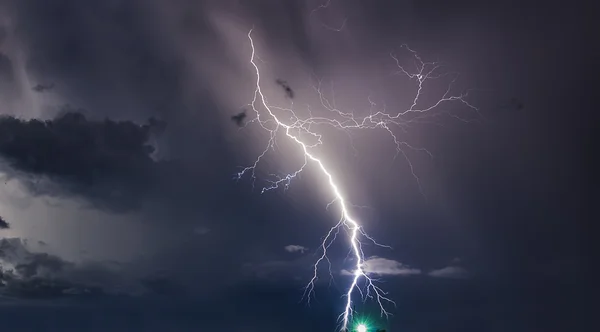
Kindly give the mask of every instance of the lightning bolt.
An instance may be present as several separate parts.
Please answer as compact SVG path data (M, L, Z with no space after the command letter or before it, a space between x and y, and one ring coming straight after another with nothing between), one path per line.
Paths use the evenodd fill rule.
M298 169L284 176L273 175L266 181L270 184L262 188L261 193L283 187L287 189L292 181L310 164L314 164L326 180L334 198L327 206L337 203L339 207L340 218L323 239L320 249L322 253L315 263L313 277L306 286L304 294L310 303L318 276L318 268L325 260L329 265L330 278L334 278L327 252L339 233L340 229L347 229L350 251L355 262L352 281L345 294L345 309L339 316L341 330L346 331L354 312L353 305L353 296L358 292L364 301L372 298L378 305L382 315L387 317L390 313L387 308L395 303L376 283L377 279L370 276L362 247L361 239L365 239L379 246L387 247L378 243L366 233L357 219L351 215L350 206L339 187L334 176L323 161L313 152L314 148L323 144L323 136L313 128L320 125L328 126L345 131L355 129L382 129L390 136L396 147L396 156L402 154L409 165L413 176L422 192L421 185L405 149L422 152L432 156L426 149L415 147L408 143L399 139L391 127L398 127L403 133L412 123L437 123L440 114L446 114L462 121L471 121L445 111L433 112L442 104L453 102L461 103L470 109L477 111L475 107L466 101L467 94L451 95L451 88L458 75L451 73L438 73L442 64L435 62L424 62L415 51L404 45L403 46L413 57L417 70L413 73L403 67L395 54L389 54L399 68L394 74L403 75L416 82L417 91L409 109L393 114L384 109L376 110L377 104L368 98L371 108L368 116L360 118L349 112L344 112L336 108L334 100L329 100L322 91L321 81L314 88L318 95L322 107L332 117L313 116L309 108L309 118L300 118L293 109L271 105L262 90L261 72L256 60L260 60L257 55L251 29L247 34L251 48L250 62L256 73L255 89L252 101L249 105L257 116L249 123L256 123L270 134L265 148L250 166L243 168L235 177L240 180L245 174L250 174L254 184L256 177L255 171L270 149L275 149L278 133L283 132L286 138L298 146L302 154L304 162ZM452 75L451 82L443 95L438 101L427 107L418 107L425 81L444 77ZM311 138L312 143L302 139L302 136ZM289 115L286 122L280 112ZM364 280L364 288L360 287Z

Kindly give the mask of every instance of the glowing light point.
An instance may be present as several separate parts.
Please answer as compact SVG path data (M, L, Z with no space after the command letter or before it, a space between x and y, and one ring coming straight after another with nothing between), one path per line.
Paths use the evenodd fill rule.
M362 324L359 324L357 327L357 332L367 332L367 328L366 325Z

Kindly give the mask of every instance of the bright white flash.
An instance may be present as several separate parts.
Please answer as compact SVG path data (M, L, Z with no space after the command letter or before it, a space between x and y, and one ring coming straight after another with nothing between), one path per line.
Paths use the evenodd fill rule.
M397 74L404 75L416 83L416 95L410 108L401 112L389 113L384 109L376 110L377 105L369 98L369 102L371 106L370 115L360 118L349 112L344 112L337 109L334 102L330 102L322 92L320 83L315 89L319 96L321 106L331 117L315 116L309 111L309 117L301 118L293 109L270 105L261 89L261 71L255 60L258 58L250 29L248 36L252 50L250 61L256 71L256 85L253 99L250 106L257 116L249 123L257 123L268 132L270 138L264 150L251 165L242 169L235 177L240 180L248 172L255 181L255 171L268 151L275 148L278 133L282 133L299 147L305 162L295 171L283 176L274 175L268 181L269 185L262 189L262 193L282 187L287 188L293 179L305 169L310 162L318 168L327 181L334 198L328 206L335 203L339 205L340 218L337 224L330 229L321 245L322 254L314 264L314 275L304 290L309 302L318 278L318 268L323 261L328 261L332 278L331 265L327 255L327 250L335 240L340 229L346 228L355 264L352 281L345 294L345 309L340 315L341 330L346 330L353 314L353 297L357 291L363 300L372 299L378 304L382 315L390 315L387 306L395 304L380 287L375 284L376 280L369 276L364 269L365 256L361 247L361 239L366 239L381 246L365 233L359 222L351 214L348 203L337 185L335 177L322 160L314 154L313 149L323 144L322 135L316 128L326 126L342 130L361 129L383 129L391 138L396 146L397 154L402 154L410 166L412 174L421 188L420 184L405 149L420 151L431 155L427 150L414 147L408 143L399 139L391 128L398 128L402 133L413 123L434 122L443 113L463 121L467 120L437 109L442 104L453 102L461 103L473 110L478 110L465 100L467 94L451 95L451 87L458 75L450 74L438 74L441 64L434 62L423 62L417 54L405 45L403 46L415 60L416 73L412 73L401 66L395 54L390 55L396 62L398 69ZM430 79L436 79L451 75L452 80L442 97L430 106L419 107L424 82ZM310 137L312 143L305 142L301 137ZM360 287L364 281L364 288Z

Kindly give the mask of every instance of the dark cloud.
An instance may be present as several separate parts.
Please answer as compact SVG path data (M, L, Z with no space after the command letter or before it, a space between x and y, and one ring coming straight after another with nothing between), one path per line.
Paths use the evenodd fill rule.
M246 112L246 110L244 110L244 111L232 116L231 115L231 119L237 126L241 127L245 125L244 121L247 115Z
M0 295L20 299L50 299L77 296L101 296L112 295L137 296L152 293L156 290L169 291L169 282L157 276L135 277L125 270L121 265L114 263L75 263L66 261L56 256L45 253L32 252L25 241L18 238L2 238L0 242Z
M280 79L276 79L276 84L280 86L284 91L286 95L289 99L293 99L294 97L294 92L291 88L289 84L285 81Z
M117 211L128 210L137 207L147 197L145 193L154 189L157 181L153 180L167 167L168 162L154 161L151 156L155 149L148 143L152 135L159 134L166 128L163 122L152 119L149 124L139 125L129 121L116 122L111 120L98 121L88 120L83 114L68 112L52 120L22 120L12 117L0 117L0 155L26 184L34 194L59 195L63 194L80 195L91 201L97 206Z
M49 91L53 89L54 88L54 84L37 84L32 88L35 92L39 92L40 93Z
M5 220L4 221L4 217L3 219L1 215L0 218L0 230L4 229L8 229L10 228L10 224Z

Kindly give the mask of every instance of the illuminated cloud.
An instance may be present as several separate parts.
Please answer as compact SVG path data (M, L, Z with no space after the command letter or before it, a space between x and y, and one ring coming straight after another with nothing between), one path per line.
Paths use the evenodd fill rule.
M284 247L285 251L292 253L297 253L295 252L303 253L309 249L305 247L300 245L289 245Z
M428 275L432 277L443 278L459 279L463 279L468 277L468 272L464 269L460 267L453 266L449 266L440 269L434 270L428 273Z
M400 276L417 275L421 274L421 270L419 269L412 268L397 261L389 259L374 256L364 261L363 266L364 271L368 274L379 275L393 275ZM355 275L347 270L342 270L341 273L343 275Z

